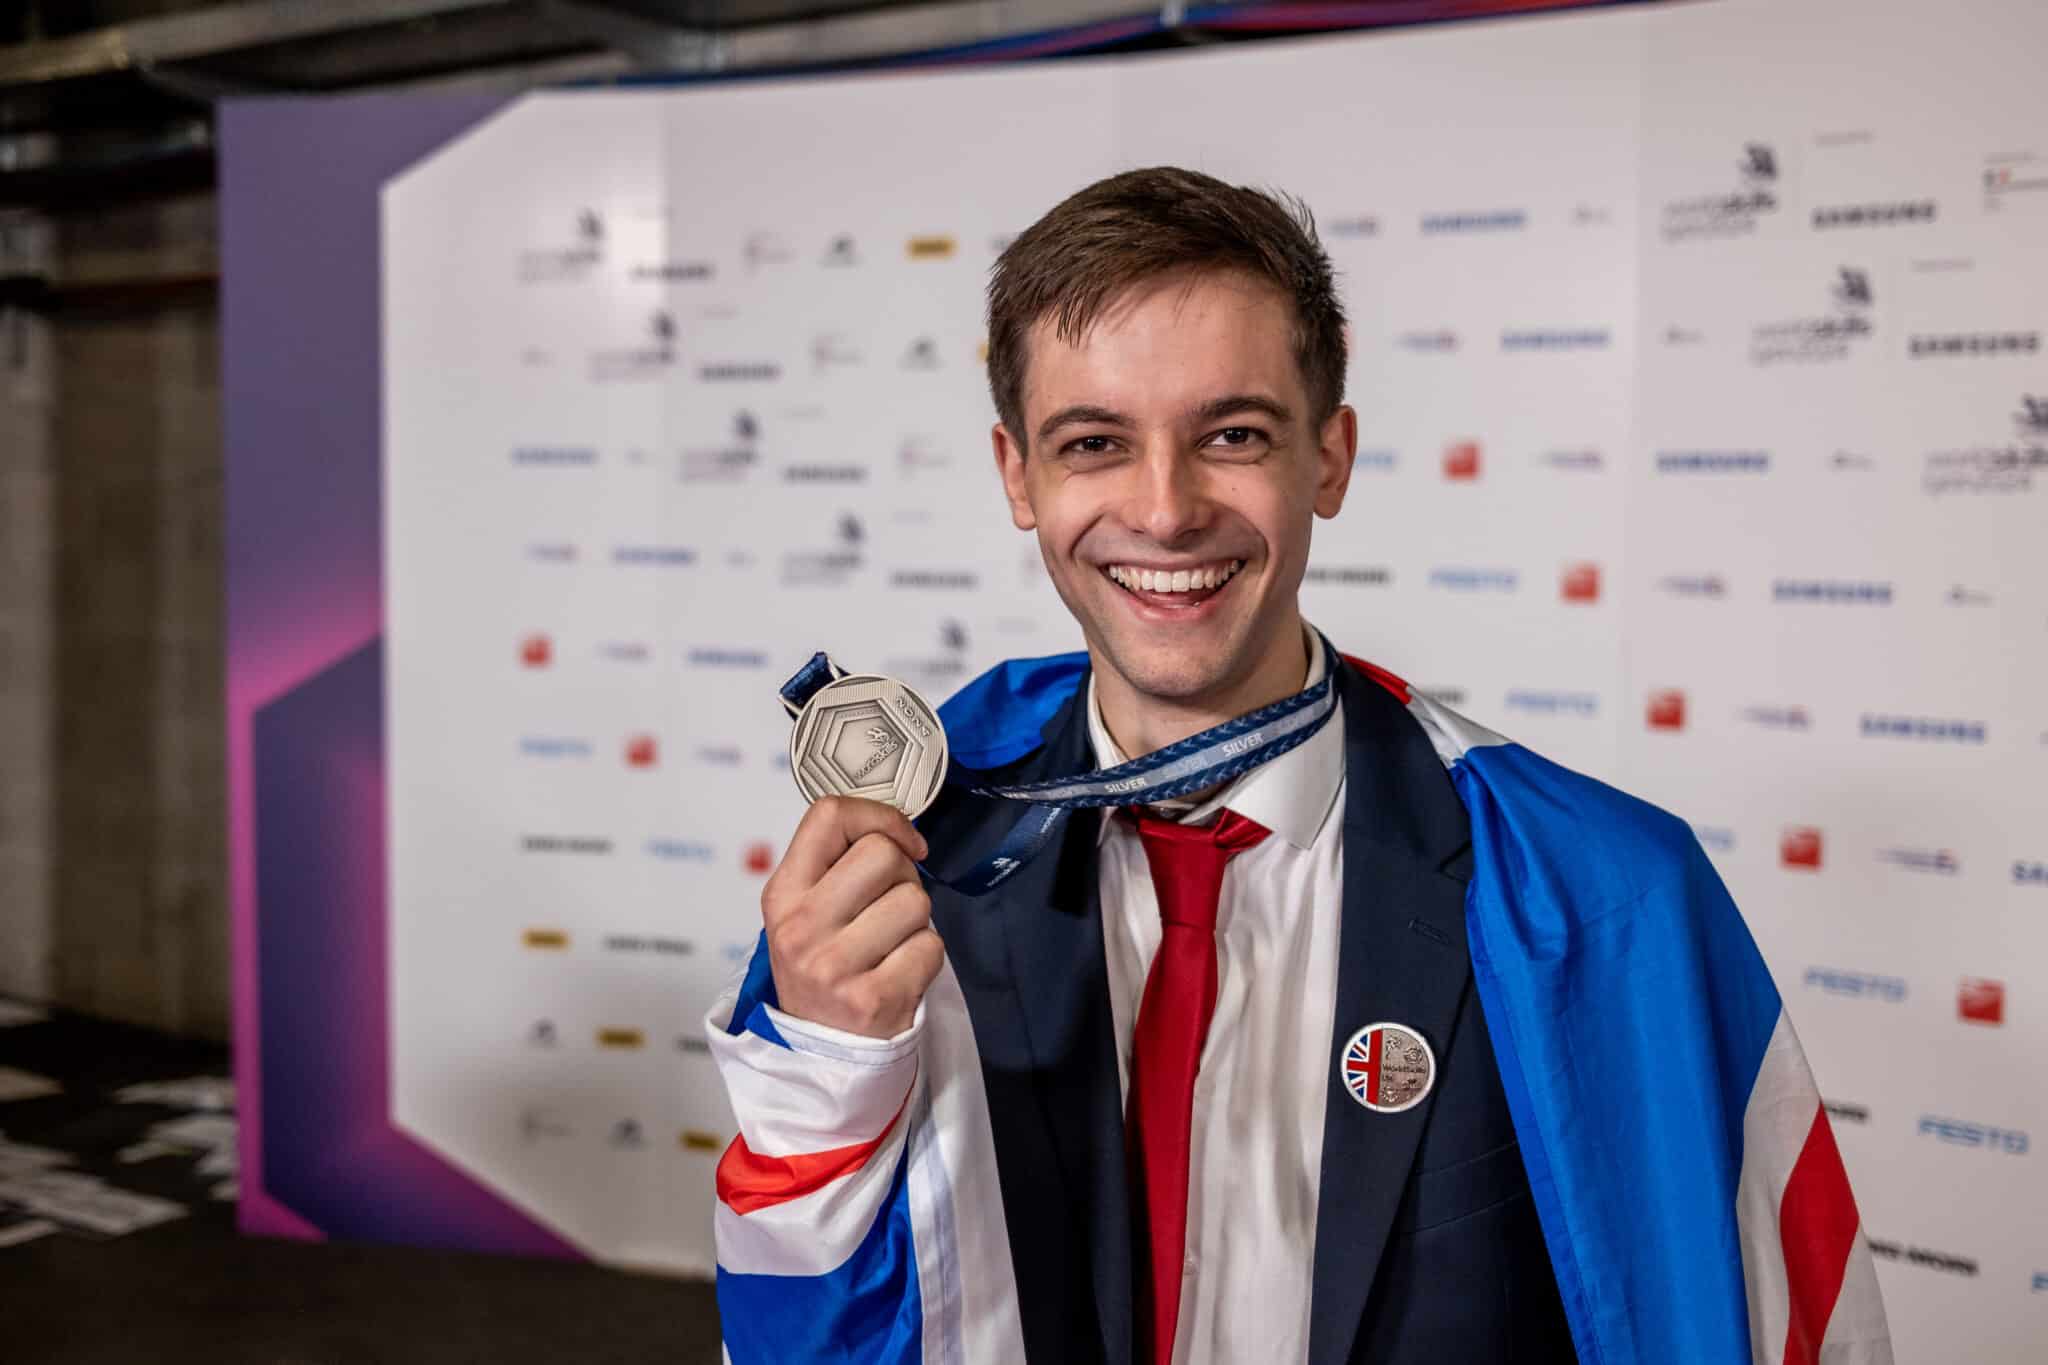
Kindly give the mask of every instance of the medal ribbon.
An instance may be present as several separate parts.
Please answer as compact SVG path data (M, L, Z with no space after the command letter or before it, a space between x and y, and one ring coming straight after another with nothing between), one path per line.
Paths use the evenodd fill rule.
M959 877L941 877L927 866L924 873L972 898L987 894L1053 844L1073 810L1153 804L1220 785L1284 754L1313 737L1336 711L1337 653L1318 632L1325 663L1324 678L1309 688L1128 762L1086 774L1012 786L971 786L964 779L969 770L953 768L946 781L981 797L1025 803L1026 809L994 850ZM780 691L785 706L793 712L839 673L822 652L815 655Z

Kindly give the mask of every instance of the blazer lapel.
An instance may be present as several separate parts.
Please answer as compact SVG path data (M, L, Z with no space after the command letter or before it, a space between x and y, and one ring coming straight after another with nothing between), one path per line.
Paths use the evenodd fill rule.
M1120 1090L1102 934L1096 849L1097 814L1083 811L1070 816L1061 839L982 900L968 901L935 891L935 908L944 901L941 931L954 952L957 935L972 935L982 962L1003 965L1004 989L968 989L995 1123L999 1161L1010 1170L1030 1169L1058 1182L1059 1189L1005 1200L1014 1248L1039 1247L1051 1259L1085 1255L1100 1326L1103 1358L1112 1365L1128 1365L1132 1355L1132 1260ZM1001 774L1004 782L1022 782L1086 771L1093 763L1086 730L1086 675L1073 697L1044 727L1045 746ZM982 809L945 813L958 835L928 830L935 847L957 847L978 857L1019 814L1009 803L977 802ZM1026 1280L1059 1280L1072 1273L1070 1265L1017 1265L1021 1294ZM1075 1245L1072 1223L1084 1228L1085 1246Z
M1450 869L1470 840L1466 813L1426 736L1395 697L1348 665L1340 671L1347 753L1339 968L1329 1066L1312 1289L1309 1365L1341 1365L1349 1359L1372 1285L1435 1098L1434 1090L1415 1107L1399 1114L1374 1113L1355 1100L1340 1079L1340 1056L1356 1030L1376 1022L1396 1022L1421 1033L1442 1062L1469 973L1464 921L1465 884Z

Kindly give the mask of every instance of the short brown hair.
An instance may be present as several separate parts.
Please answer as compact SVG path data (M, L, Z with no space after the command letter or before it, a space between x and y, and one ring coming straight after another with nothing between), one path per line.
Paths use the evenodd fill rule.
M1344 317L1331 266L1306 205L1288 194L1231 186L1211 176L1173 166L1127 171L1089 185L1053 208L1005 248L992 270L988 291L988 376L997 414L1019 444L1029 447L1022 412L1027 334L1042 319L1053 316L1058 337L1076 343L1108 307L1133 287L1156 276L1187 270L1232 270L1268 282L1290 300L1295 316L1295 355L1317 423L1328 418L1342 400L1346 365Z

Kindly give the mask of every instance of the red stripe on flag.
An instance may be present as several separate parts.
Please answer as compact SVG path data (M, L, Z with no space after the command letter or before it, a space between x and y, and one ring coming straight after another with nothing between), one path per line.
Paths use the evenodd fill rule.
M1363 672L1393 695L1405 705L1412 700L1408 684L1395 674L1354 656L1342 654L1344 661Z
M1814 1121L1785 1189L1778 1217L1788 1284L1789 1316L1783 1359L1786 1365L1817 1365L1827 1325L1838 1299L1860 1221L1825 1111L1817 1107Z
M901 1108L886 1127L871 1141L828 1150L785 1157L764 1157L752 1151L741 1134L735 1137L720 1161L716 1173L717 1199L740 1215L811 1194L835 1180L860 1170L881 1146L903 1116Z

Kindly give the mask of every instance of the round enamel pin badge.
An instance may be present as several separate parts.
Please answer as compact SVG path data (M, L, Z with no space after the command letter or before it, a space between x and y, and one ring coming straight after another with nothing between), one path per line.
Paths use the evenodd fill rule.
M1349 1093L1363 1106L1377 1113L1399 1113L1414 1107L1426 1097L1435 1082L1436 1063L1432 1049L1419 1033L1403 1024L1380 1022L1365 1026L1352 1035L1339 1057L1339 1075Z

